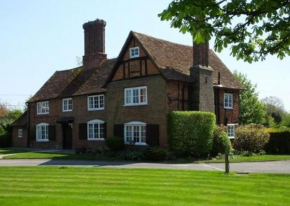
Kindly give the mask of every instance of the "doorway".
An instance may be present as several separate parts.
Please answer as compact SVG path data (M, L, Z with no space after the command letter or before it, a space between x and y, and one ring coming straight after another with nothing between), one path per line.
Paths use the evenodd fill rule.
M65 124L62 124L63 138L63 149L72 149L72 130L71 126L67 123L63 123Z

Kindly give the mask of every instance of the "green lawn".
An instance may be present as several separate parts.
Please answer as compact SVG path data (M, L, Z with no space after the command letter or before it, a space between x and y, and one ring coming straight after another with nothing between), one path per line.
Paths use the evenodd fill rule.
M29 150L27 150L23 148L0 148L0 155L8 154L19 153L27 152Z
M232 159L230 159L230 162L254 162L269 161L286 160L290 160L290 155L256 155L258 156L243 157L239 157ZM223 163L224 161L224 159L214 159L210 160L205 160L199 161L197 162L210 163Z
M179 170L128 169L96 168L43 167L0 167L0 205L35 206L67 205L71 206L78 205L116 205L125 206L136 205L140 206L145 205L180 205L185 206L189 205L208 206L250 206L257 205L286 206L290 205L290 198L289 194L290 188L290 175L264 174L258 174L240 175L234 174L226 175L220 172L206 172Z
M77 154L59 153L41 152L27 152L23 153L18 153L13 155L5 156L4 155L3 159L57 159L76 160L114 160L103 156L95 156L82 154L82 155Z

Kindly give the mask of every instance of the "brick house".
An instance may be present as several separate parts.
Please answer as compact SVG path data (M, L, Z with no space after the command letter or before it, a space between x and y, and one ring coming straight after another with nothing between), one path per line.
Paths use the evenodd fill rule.
M242 87L230 71L225 65L209 47L208 43L200 45L189 46L177 44L131 31L118 57L114 59L107 59L105 52L105 21L98 19L83 25L85 39L85 54L83 58L83 66L68 70L56 71L52 76L41 88L28 103L28 111L13 123L13 145L22 147L68 149L80 147L97 146L104 146L104 137L116 135L124 138L124 143L129 144L168 147L167 132L167 113L177 110L182 111L190 110L215 112L218 124L228 125L228 132L230 137L234 137L234 126L239 123L239 92Z

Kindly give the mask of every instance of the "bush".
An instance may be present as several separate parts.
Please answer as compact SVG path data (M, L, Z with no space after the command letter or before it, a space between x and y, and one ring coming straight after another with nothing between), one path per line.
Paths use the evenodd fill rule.
M188 156L190 155L198 157L209 153L212 147L213 136L215 125L215 114L208 112L196 112L190 111L183 112L175 111L168 114L168 125L169 145L171 150L178 154L182 156Z
M268 143L267 143L265 147L265 151L268 153L275 154L290 154L290 131L286 129L268 129L268 131L270 135L270 139Z
M241 126L236 129L234 144L234 148L239 151L247 151L256 153L257 152L261 151L265 146L268 143L270 135L269 134L264 126L255 124L248 124L250 125Z
M232 149L231 143L229 138L226 132L225 133L225 128L223 127L216 126L215 129L213 139L213 144L211 152L211 155L214 156L218 155L218 153L227 154L225 153L229 154L229 153Z
M0 147L4 148L5 147L11 147L12 142L12 138L11 135L10 135L6 133L2 134L0 136Z
M125 146L124 141L122 138L113 136L111 137L109 137L105 138L105 142L108 148L113 151L116 152L124 150Z
M131 160L135 161L139 161L143 160L143 151L141 150L127 150L125 151L121 151L117 153L117 155L118 159Z
M168 150L164 149L156 148L146 148L143 153L143 160L148 161L162 161L166 160L169 155L169 154Z
M5 134L5 129L3 128L4 127L0 125L0 135L1 135Z

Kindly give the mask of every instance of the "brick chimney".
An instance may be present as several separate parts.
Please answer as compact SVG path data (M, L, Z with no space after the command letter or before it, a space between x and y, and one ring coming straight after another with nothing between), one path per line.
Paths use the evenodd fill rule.
M83 62L84 68L88 69L91 68L99 66L102 61L106 59L107 59L107 54L105 54L105 29L106 23L104 20L96 19L95 21L91 21L84 24L83 23L84 35L84 40L85 54L83 57Z
M193 65L190 69L190 75L194 78L194 83L189 92L190 110L214 112L214 98L213 79L212 75L213 71L209 64L209 43L207 42L202 44L196 45L198 44L193 44Z

